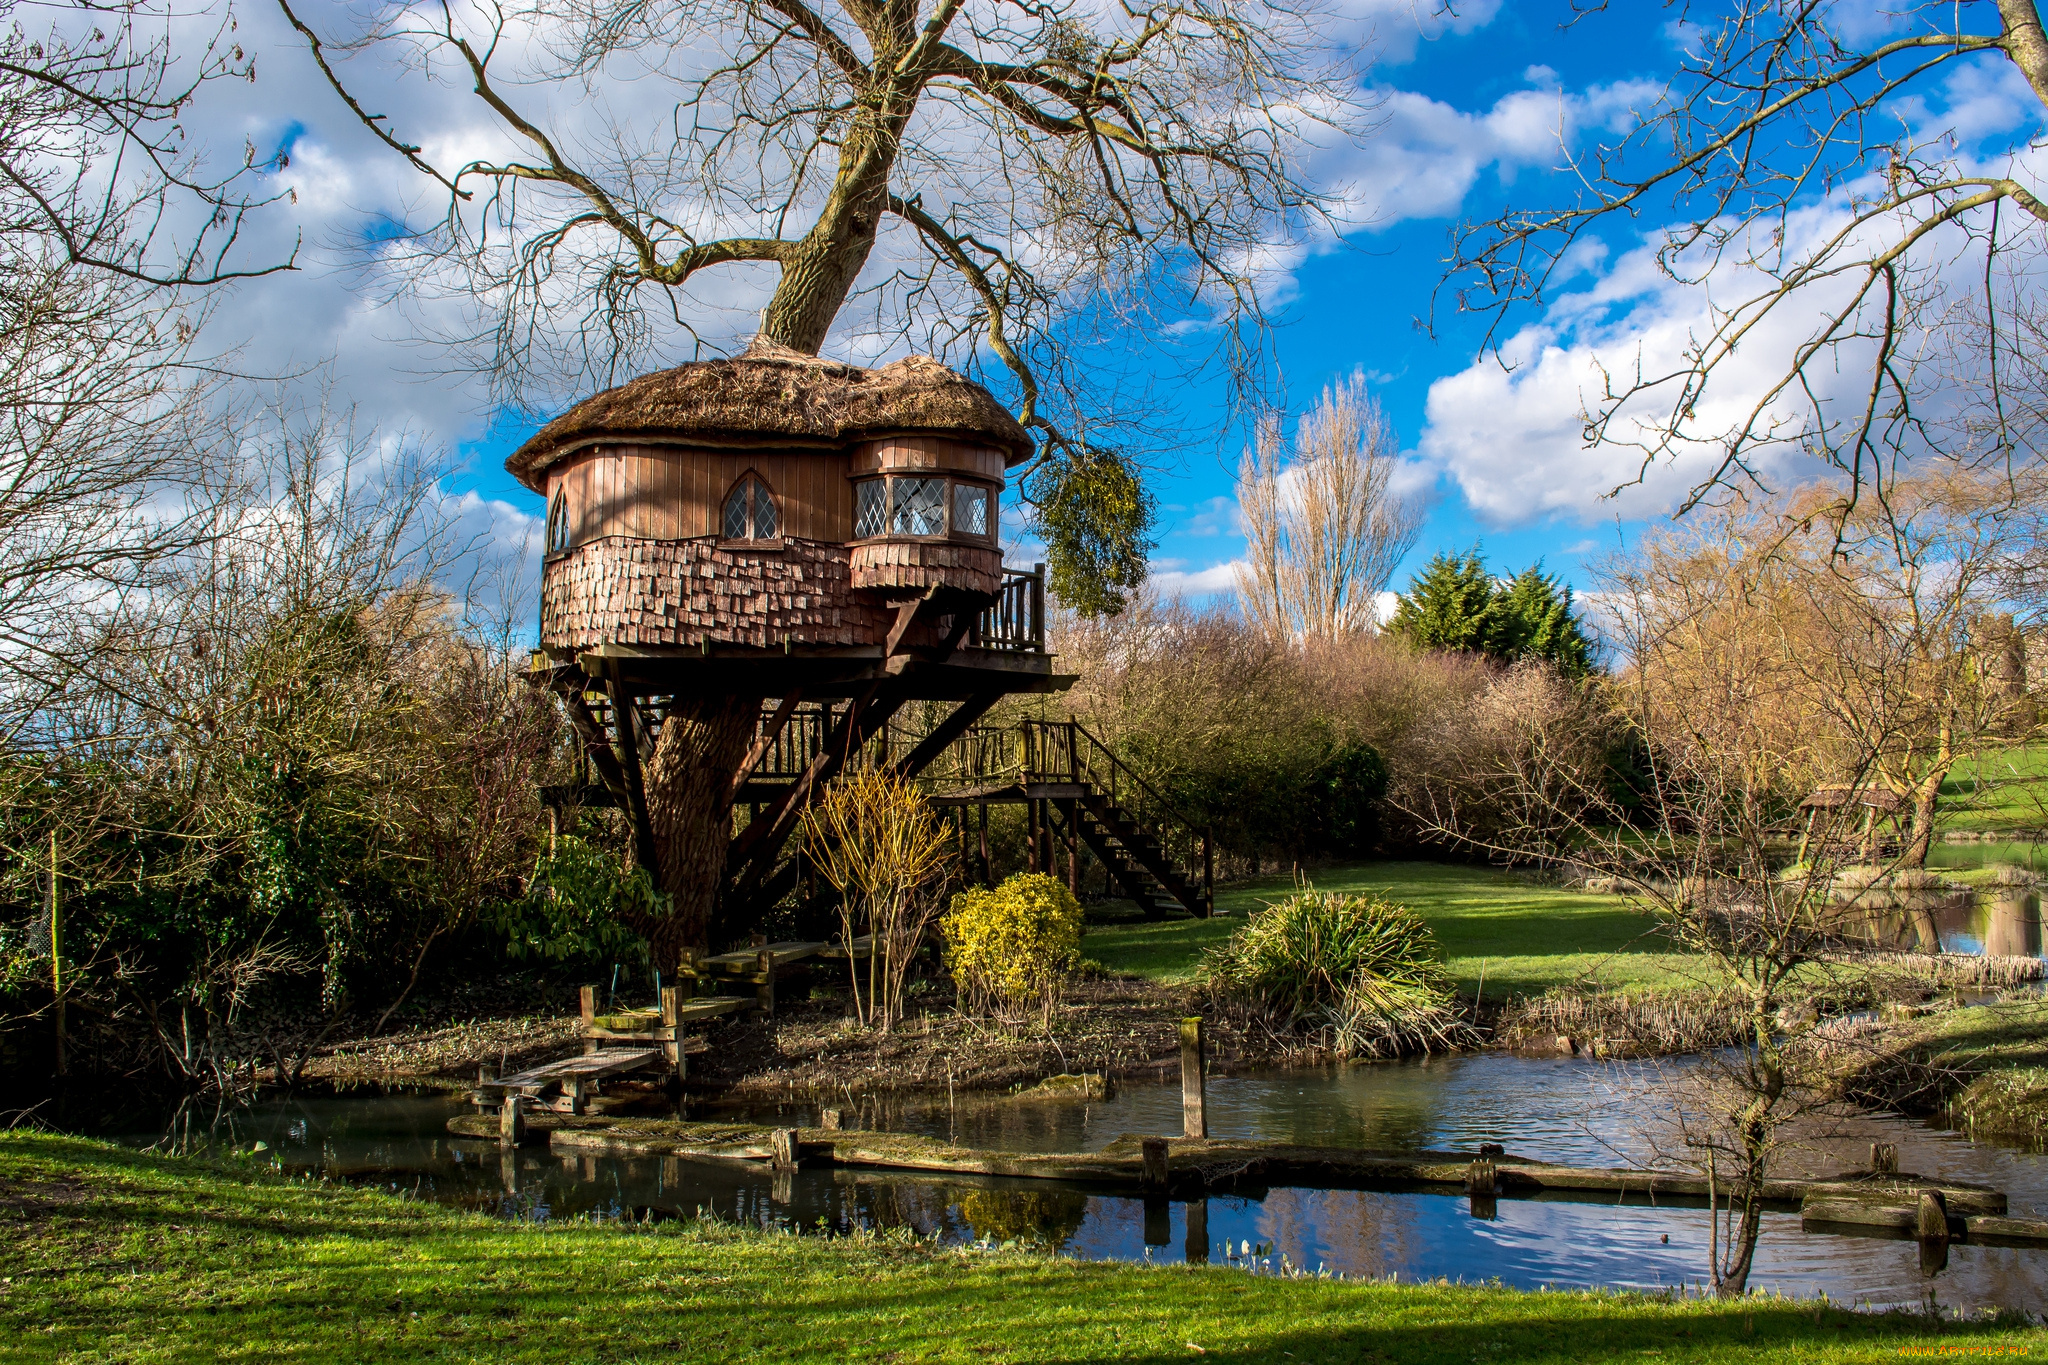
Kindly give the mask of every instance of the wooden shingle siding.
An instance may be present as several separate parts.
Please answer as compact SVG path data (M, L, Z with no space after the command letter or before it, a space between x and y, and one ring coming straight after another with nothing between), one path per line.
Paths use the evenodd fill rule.
M612 535L580 546L546 564L542 585L543 646L581 650L606 642L643 645L692 645L707 640L768 648L784 644L855 645L880 643L896 615L883 601L854 592L846 546L788 538L780 551L760 552L722 548L714 536L662 541Z
M1002 559L998 549L948 542L902 542L876 541L854 546L851 553L851 578L854 589L919 590L932 585L945 585L992 593L1000 586Z

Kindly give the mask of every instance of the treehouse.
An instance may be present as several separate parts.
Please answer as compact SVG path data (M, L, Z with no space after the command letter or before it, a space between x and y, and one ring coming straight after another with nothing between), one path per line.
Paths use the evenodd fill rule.
M1005 571L997 531L1006 475L1032 455L1031 437L987 391L929 357L866 370L758 342L739 358L691 363L638 378L580 403L541 429L506 461L509 472L547 501L536 676L561 694L597 780L550 798L624 806L632 821L638 859L687 901L673 849L695 828L725 830L736 802L753 817L731 840L715 901L728 928L796 884L784 846L810 796L911 701L955 703L944 719L892 762L915 776L1006 694L1064 689L1045 651L1043 573ZM695 796L649 791L663 721L680 711L711 728L721 705L745 730L722 748L713 735L691 766L721 779Z
M1003 572L997 519L1007 472L1032 454L1029 435L983 388L923 356L870 371L758 344L741 358L688 364L602 392L549 423L510 458L507 469L547 501L540 646L553 655L672 661L693 655L692 681L707 673L766 684L772 696L792 677L859 676L867 663L934 649L1041 653L1039 576ZM1008 590L1014 600L982 621ZM972 653L955 666L986 667ZM681 675L657 667L664 683Z

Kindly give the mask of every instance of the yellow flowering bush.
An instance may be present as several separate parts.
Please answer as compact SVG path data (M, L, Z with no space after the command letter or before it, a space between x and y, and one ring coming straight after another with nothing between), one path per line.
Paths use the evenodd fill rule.
M966 1004L986 1010L1013 1014L1037 1006L1048 1018L1060 984L1079 964L1083 911L1066 884L1051 875L1027 873L1012 876L993 889L972 889L956 894L940 924L947 947L947 964Z

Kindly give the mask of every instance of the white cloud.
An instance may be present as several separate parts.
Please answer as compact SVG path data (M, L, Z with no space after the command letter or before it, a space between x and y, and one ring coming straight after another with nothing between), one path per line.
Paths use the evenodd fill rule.
M1431 385L1417 455L1453 481L1485 522L1505 527L1559 515L1582 520L1663 515L1720 468L1723 438L1763 411L1760 426L1785 438L1797 433L1811 413L1796 389L1765 400L1783 380L1785 363L1827 307L1840 307L1847 281L1819 284L1754 324L1737 350L1719 362L1679 424L1679 437L1645 466L1645 448L1656 443L1683 378L1716 321L1714 306L1758 296L1770 280L1732 252L1698 281L1676 280L1659 268L1655 246L1641 246L1608 264L1598 253L1585 257L1585 288L1557 298L1542 318L1508 339L1499 356L1486 356ZM1791 446L1751 446L1752 469L1765 480L1794 481L1818 476L1822 468ZM1788 220L1788 251L1807 250L1844 224L1843 212L1821 204ZM1823 403L1864 383L1854 345L1832 366L1813 366L1809 381ZM1584 418L1638 378L1656 382L1628 398L1608 428L1609 441L1587 449Z
M1164 560L1155 562L1148 577L1148 585L1165 597L1203 597L1235 592L1236 573L1244 561L1233 560L1190 572L1177 566L1184 561Z
M1370 228L1384 228L1405 220L1443 217L1455 213L1482 173L1491 168L1506 181L1525 169L1550 170L1563 162L1566 148L1588 129L1614 132L1626 128L1659 90L1653 83L1625 81L1569 92L1556 87L1548 70L1533 67L1529 74L1541 83L1504 95L1484 111L1469 112L1417 92L1386 87L1375 92L1379 102L1374 132L1360 143L1330 148L1312 161L1314 174L1342 194L1344 218Z
M1333 15L1339 31L1330 36L1368 47L1379 61L1390 64L1406 63L1414 58L1419 43L1453 35L1467 35L1491 23L1501 9L1501 0L1466 0L1449 10L1438 0L1341 0Z

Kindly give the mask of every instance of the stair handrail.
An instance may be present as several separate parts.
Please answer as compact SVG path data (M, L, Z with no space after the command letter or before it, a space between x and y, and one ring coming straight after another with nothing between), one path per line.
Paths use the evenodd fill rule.
M1119 775L1126 777L1145 794L1162 815L1191 830L1198 830L1202 827L1114 752L1112 748L1076 720L1062 723L1079 737L1085 739L1107 762L1112 777L1106 788L1113 799L1118 795L1117 779ZM1098 786L1105 785L1092 776L1094 767L1083 758L1079 744L1072 746L1078 773L1084 767Z
M1058 775L1031 761L1033 747L1043 748L1026 738L1026 771L1043 780L1060 778L1089 784L1105 792L1113 803L1124 804L1124 787L1143 793L1148 808L1142 812L1160 836L1159 848L1170 853L1164 838L1166 825L1178 825L1188 838L1188 880L1201 887L1203 916L1210 915L1217 904L1217 876L1214 872L1214 828L1188 818L1188 812L1176 805L1081 722L1070 717L1065 720L1025 720L1026 737L1039 730L1050 738L1054 730L1067 734L1067 768ZM1106 779L1098 773L1098 761L1106 770Z

